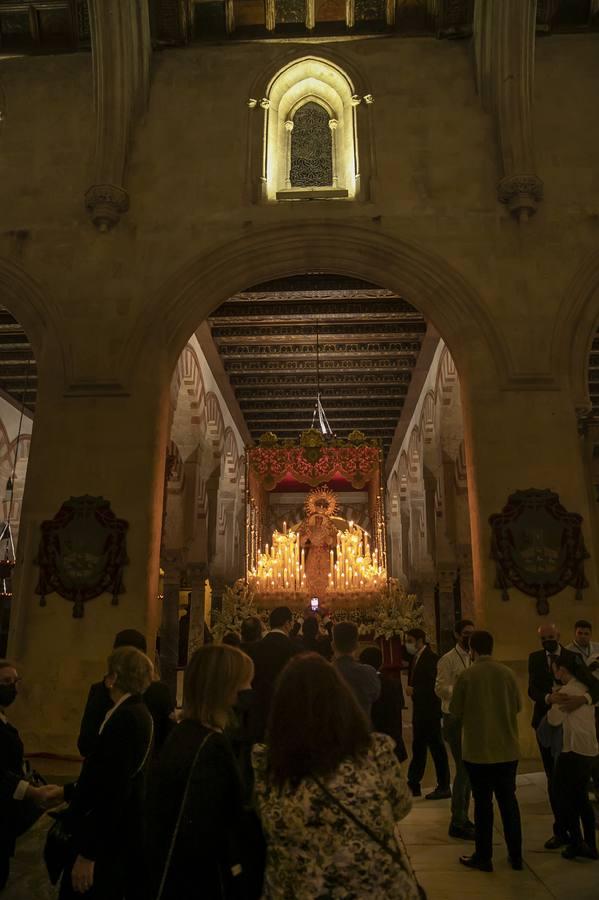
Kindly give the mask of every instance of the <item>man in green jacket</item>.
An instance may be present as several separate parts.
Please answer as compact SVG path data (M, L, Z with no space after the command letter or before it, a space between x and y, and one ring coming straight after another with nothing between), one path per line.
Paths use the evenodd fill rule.
M471 856L462 856L459 861L466 867L492 873L493 794L497 799L511 866L516 870L522 870L522 838L520 813L516 795L516 777L519 754L517 715L521 708L521 699L515 676L508 667L492 659L493 636L487 631L475 631L470 637L470 649L473 665L462 673L455 684L449 710L462 723L462 755L470 780L474 798L475 816L475 853Z

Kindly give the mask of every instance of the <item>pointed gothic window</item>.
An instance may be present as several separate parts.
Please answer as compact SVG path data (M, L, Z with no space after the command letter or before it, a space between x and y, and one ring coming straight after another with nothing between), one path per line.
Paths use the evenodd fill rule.
M324 107L314 102L308 102L298 109L292 121L289 182L291 188L333 187L333 148L332 131L329 124L330 116Z
M294 61L278 71L268 84L261 100L249 97L248 104L256 123L251 132L251 159L260 161L259 190L261 199L267 202L282 200L352 200L364 197L359 166L357 111L364 104L363 120L368 125L366 107L373 101L370 94L358 94L347 74L333 62L320 57L308 56ZM369 161L372 155L367 144L365 158ZM263 141L262 152L258 154L258 140ZM361 134L370 135L363 127ZM258 114L263 111L263 120Z

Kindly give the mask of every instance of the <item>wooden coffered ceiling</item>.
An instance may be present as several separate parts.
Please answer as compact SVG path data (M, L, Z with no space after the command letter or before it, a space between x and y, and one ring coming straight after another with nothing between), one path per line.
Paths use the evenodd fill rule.
M35 407L37 391L37 369L31 345L25 331L8 310L0 305L0 390L9 396L18 407L23 403L31 414Z
M472 31L474 0L148 0L152 40L155 47L185 44L199 40L252 39L359 34L396 33L407 36L468 37ZM48 53L89 49L91 42L88 0L0 0L0 52ZM599 26L599 11L592 0L537 0L537 29L539 33L584 30Z
M317 392L316 337L319 333L320 385L322 402L331 426L338 437L345 437L356 428L373 438L380 438L385 452L389 449L426 331L426 323L421 313L395 293L355 279L314 273L257 285L230 298L211 315L209 323L214 341L253 439L270 430L282 438L292 438L311 425Z

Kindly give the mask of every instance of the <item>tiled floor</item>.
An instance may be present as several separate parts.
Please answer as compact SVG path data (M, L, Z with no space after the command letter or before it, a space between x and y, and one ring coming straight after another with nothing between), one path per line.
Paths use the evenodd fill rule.
M467 870L458 864L460 854L471 853L473 845L447 838L449 801L415 800L412 812L401 824L400 829L421 883L426 888L429 900L599 900L599 862L578 861L568 862L562 859L559 852L548 852L543 849L543 843L551 834L551 818L546 798L544 776L535 773L520 776L518 794L523 818L525 869L521 872L513 872L509 866L497 816L494 854L495 872L490 874ZM56 895L48 884L41 858L44 832L48 822L46 818L19 842L11 880L1 900L52 900ZM422 786L433 788L431 779Z
M518 777L518 796L523 822L525 868L520 872L514 872L508 864L499 815L496 810L494 850L494 874L489 874L465 869L457 862L460 855L472 852L473 845L448 838L448 802L416 799L411 813L399 826L419 879L432 900L513 900L599 900L599 862L563 860L559 851L544 851L543 844L551 834L552 819L546 797L544 774L534 773Z

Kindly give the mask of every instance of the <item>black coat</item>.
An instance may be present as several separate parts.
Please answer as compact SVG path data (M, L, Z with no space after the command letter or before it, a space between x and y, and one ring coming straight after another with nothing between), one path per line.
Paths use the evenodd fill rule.
M96 874L99 881L126 883L131 876L138 880L141 876L142 827L145 781L145 763L148 759L152 734L152 719L141 697L137 695L125 699L115 710L99 736L94 750L84 761L78 781L73 785L65 785L65 798L69 803L68 822L73 835L73 852L96 862ZM64 878L66 885L60 896L71 897L69 889L70 873L67 869Z
M13 799L13 795L17 786L23 777L23 770L24 748L17 730L10 723L6 723L0 720L0 856L6 857L12 855L14 850L17 827L17 804L20 802Z
M82 756L87 757L93 751L98 739L98 733L106 715L113 705L109 692L103 681L91 685L81 723L77 746ZM169 688L165 683L158 681L151 683L143 696L143 701L152 716L154 727L154 754L158 753L163 745L173 725L170 716L174 709L174 702Z
M234 897L255 898L260 897L264 850L258 821L255 814L244 811L241 779L229 741L223 734L212 732L196 720L183 720L169 736L149 781L147 812L147 858L150 862L152 873L149 900L157 896L191 769L202 742L208 736L193 770L187 799L166 877L163 900L194 900L199 896L217 900ZM235 878L231 874L231 867L241 865L244 874Z
M553 691L555 683L554 676L550 668L545 650L541 649L533 652L529 655L528 666L529 681L528 686L528 695L534 703L534 707L531 725L535 730L549 709L544 698ZM581 657L577 654L560 646L559 655L569 671L573 672L580 681L586 685L594 702L599 701L599 681L590 673Z
M437 673L438 657L427 644L418 658L414 657L411 661L408 676L408 684L412 687L413 721L433 721L440 720L442 714L441 707L441 702L435 692L435 684Z
M303 636L299 639L298 644L299 651L305 653L314 652L324 657L326 660L331 661L333 656L332 642L329 636L319 635L312 639L307 638Z
M252 730L257 736L257 740L262 740L265 732L276 679L288 661L297 651L297 646L285 635L279 632L271 632L253 645L252 656L255 668L252 686L255 693L255 703L254 714L256 718Z
M373 731L389 735L395 740L395 753L401 763L407 759L407 753L403 739L402 726L402 712L405 704L403 690L400 678L396 678L384 673L379 673L381 688L381 693L378 699L372 704L371 716Z

